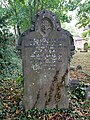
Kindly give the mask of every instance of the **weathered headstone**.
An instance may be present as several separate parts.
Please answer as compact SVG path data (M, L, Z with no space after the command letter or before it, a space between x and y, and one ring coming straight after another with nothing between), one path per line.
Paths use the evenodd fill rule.
M86 84L86 98L90 100L90 84Z
M30 30L25 31L21 36L18 42L18 49L20 49L22 54L23 71L24 83L24 94L23 99L24 105L26 110L34 108L42 109L45 108L67 108L69 104L69 101L67 95L67 86L69 81L68 76L68 70L70 59L70 58L73 54L74 49L74 45L72 35L67 31L62 29L59 21L57 17L50 11L45 10L38 13L37 13L36 17L36 21L34 21L34 25L32 26Z
M87 53L88 51L88 43L85 43L84 45L84 49Z
M71 91L72 90L76 90L77 86L78 88L80 84L79 80L75 79L70 80L70 84L69 82L70 86Z

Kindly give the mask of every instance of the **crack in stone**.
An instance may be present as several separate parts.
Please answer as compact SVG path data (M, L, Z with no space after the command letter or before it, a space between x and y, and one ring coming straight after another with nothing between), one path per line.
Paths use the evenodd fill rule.
M40 96L40 89L39 89L36 100L33 106L34 109L35 107L36 106Z
M56 93L54 97L55 99L56 104L56 108L58 108L58 102L60 101L61 97L61 87L65 86L64 85L64 83L63 83L65 80L65 78L68 73L68 69L66 69L66 71L62 77L62 81L61 82L57 82L56 89Z
M50 88L47 100L45 102L45 107L48 105L51 100L53 92L54 92L55 85L58 80L59 70L58 71L57 70L53 80L51 85Z
M60 78L62 79L59 83L58 79L59 71L60 70L56 71L56 73L52 82L51 86L50 87L49 93L48 96L46 91L45 93L45 97L47 97L46 101L45 102L45 107L48 105L51 100L52 96L53 93L55 89L55 84L56 86L56 93L54 97L55 98L56 106L56 108L58 108L58 104L57 104L60 100L61 96L61 87L65 86L64 85L64 83L63 83L65 80L65 78L68 73L68 69L66 69L66 71L62 77ZM56 85L56 83L57 83L57 84Z

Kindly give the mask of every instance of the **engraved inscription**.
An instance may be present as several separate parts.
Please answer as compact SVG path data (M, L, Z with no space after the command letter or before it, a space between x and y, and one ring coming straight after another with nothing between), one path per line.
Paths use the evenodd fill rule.
M33 38L35 39L30 39L30 40L25 42L25 47L28 47L32 49L32 52L30 56L30 60L31 66L33 69L34 70L40 70L45 69L54 70L56 66L57 62L62 62L62 54L63 40L61 39L48 39L44 38L40 39Z

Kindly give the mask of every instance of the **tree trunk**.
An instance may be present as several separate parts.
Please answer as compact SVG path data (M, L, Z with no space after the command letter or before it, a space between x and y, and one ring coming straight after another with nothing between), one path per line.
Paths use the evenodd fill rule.
M21 33L19 23L17 23L17 32L20 37Z

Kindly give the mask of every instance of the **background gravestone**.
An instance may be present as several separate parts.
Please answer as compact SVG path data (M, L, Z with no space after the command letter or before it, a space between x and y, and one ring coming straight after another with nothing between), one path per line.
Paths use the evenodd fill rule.
M18 42L18 49L20 49L22 54L23 73L24 81L24 93L23 100L26 111L27 110L35 107L39 109L48 108L67 108L69 103L69 101L67 95L68 75L68 68L70 60L70 56L71 57L73 53L74 47L73 39L71 35L68 31L62 29L59 21L55 15L50 11L43 11L39 12L41 13L37 13L36 18L33 25L30 30L25 31L21 36Z
M88 43L85 43L84 45L84 49L87 53L88 51Z

